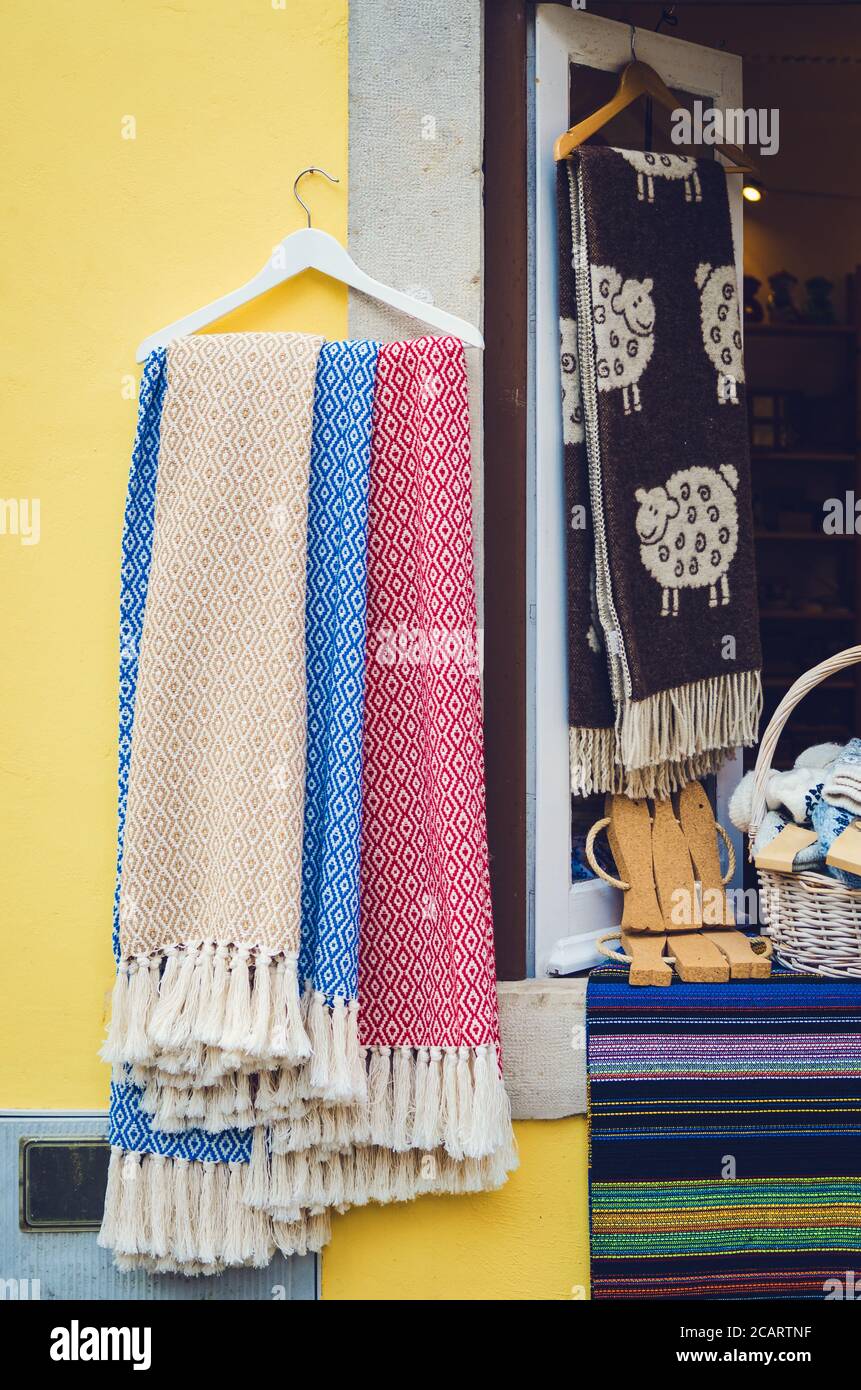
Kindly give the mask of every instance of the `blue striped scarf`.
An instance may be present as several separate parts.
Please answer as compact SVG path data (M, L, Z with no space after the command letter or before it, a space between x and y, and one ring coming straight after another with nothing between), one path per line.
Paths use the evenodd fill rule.
M338 999L355 1000L358 982L359 881L359 843L361 824L361 767L365 648L368 494L371 426L377 344L360 341L325 344L318 360L313 424L309 497L306 624L307 720L308 727L303 862L300 974L331 1006Z

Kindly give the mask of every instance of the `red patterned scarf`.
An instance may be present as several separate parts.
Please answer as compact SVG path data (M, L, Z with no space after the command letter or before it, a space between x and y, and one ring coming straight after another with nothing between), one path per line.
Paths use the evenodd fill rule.
M441 1144L451 1156L496 1157L497 1164L510 1164L510 1123L498 1065L498 1024L486 830L481 696L473 571L468 400L463 346L456 339L426 339L382 345L378 362L371 464L360 963L360 1042L371 1050L370 1071L390 1065L398 1114L398 1071L414 1117L412 1147L429 1149Z

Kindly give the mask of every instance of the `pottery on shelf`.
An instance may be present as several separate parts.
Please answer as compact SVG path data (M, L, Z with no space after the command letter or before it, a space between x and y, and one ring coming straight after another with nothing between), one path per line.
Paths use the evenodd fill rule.
M804 317L805 321L816 324L823 324L834 323L836 319L835 311L830 299L831 293L834 287L832 282L821 276L816 276L806 280L807 298L804 311Z
M770 321L774 323L794 323L799 322L800 316L792 298L793 288L798 282L797 278L788 271L783 270L769 277L771 292L768 297L768 309Z
M753 275L743 275L743 282L744 304L743 310L744 320L749 323L761 323L765 315L762 305L756 296L762 282Z

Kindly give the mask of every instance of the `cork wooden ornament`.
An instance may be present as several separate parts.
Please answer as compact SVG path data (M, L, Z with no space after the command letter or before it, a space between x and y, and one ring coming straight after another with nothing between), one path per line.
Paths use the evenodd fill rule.
M724 955L707 935L700 931L674 933L668 939L675 962L676 971L683 981L695 983L724 983L730 979L730 966Z
M692 780L678 795L679 819L701 891L703 938L715 946L726 959L732 979L752 979L767 978L771 972L770 959L755 952L748 937L735 929L734 917L726 894L724 879L721 872L718 848L718 829L709 800L702 785Z
M716 823L709 800L701 784L693 780L683 788L678 796L679 820L696 876L702 887L702 922L704 926L735 926L734 917L724 889L719 859Z
M658 896L677 973L686 982L724 982L730 979L729 963L719 949L696 928L700 925L699 894L685 836L674 814L672 803L669 798L656 800L652 828L652 845L654 872Z
M652 854L658 898L666 931L690 931L700 925L699 900L689 850L680 825L675 816L671 800L667 798L655 801L652 828Z
M647 803L609 794L605 800L606 815L591 828L586 843L586 856L597 877L623 891L622 922L620 932L625 957L605 951L613 959L627 959L630 984L641 986L668 986L672 979L672 968L664 956L666 940L661 910L657 898L653 876L651 846L651 822ZM620 878L615 879L604 871L595 858L593 846L596 835L605 828Z
M667 941L665 933L646 932L630 933L623 931L621 935L622 949L630 959L628 983L633 986L669 986L672 981L672 967L664 954Z
M628 933L652 932L663 936L665 931L664 918L656 895L652 864L651 823L646 800L635 801L622 795L608 795L605 802L605 811L609 818L608 835L611 848L621 875L628 885L623 901L622 931Z
M732 979L764 979L771 975L771 962L768 956L755 952L749 938L738 930L717 928L703 931L702 936L718 949L728 962Z

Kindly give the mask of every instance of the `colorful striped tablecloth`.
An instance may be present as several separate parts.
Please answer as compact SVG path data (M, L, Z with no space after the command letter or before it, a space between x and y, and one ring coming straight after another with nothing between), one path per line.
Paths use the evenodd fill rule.
M587 1049L589 1078L591 1277L593 1299L820 1299L853 1296L856 1271L861 1286L861 984L780 971L765 981L686 985L675 978L670 988L630 988L624 966L594 970L587 989Z

